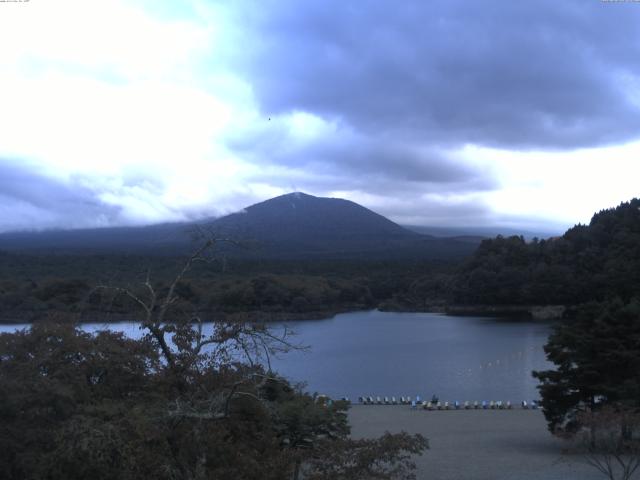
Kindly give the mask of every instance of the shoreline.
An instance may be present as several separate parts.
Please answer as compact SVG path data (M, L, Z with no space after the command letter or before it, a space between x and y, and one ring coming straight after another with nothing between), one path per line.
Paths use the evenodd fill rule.
M390 309L379 306L374 308L370 306L353 305L342 308L335 308L324 310L315 310L303 312L275 311L255 311L223 312L219 311L199 312L206 322L215 321L224 318L245 317L246 321L262 321L266 323L301 321L328 320L342 313L377 311L392 313L424 313L441 314L452 317L461 316L479 316L497 318L512 317L517 320L534 321L554 321L562 318L566 310L565 306L558 305L536 306L462 306L458 305L442 306L436 306L423 309L406 309L402 308ZM51 317L55 320L56 316L63 321L82 323L93 323L97 322L109 324L136 321L135 315L126 314L119 312L92 311L79 313L56 310L43 312L28 311L18 315L0 317L0 325L28 324L46 321Z
M224 318L244 317L245 321L261 321L268 323L298 321L309 321L330 319L342 313L370 311L371 308L355 308L349 308L311 311L305 312L269 312L257 311L235 312L199 312L206 323L220 320ZM54 317L59 314L59 321L65 321L77 323L99 323L112 324L141 321L135 315L120 313L121 312L112 313L101 311L92 311L83 313L59 311L47 311ZM21 316L12 316L0 317L0 325L10 325L31 324L52 320L44 315L38 315L33 312L28 312Z

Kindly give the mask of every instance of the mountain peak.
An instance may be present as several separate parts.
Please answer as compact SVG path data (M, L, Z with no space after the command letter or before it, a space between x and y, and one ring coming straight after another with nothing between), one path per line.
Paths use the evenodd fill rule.
M276 203L281 201L292 202L306 202L318 200L322 200L322 197L318 197L299 191L295 191L285 194L260 202L260 204L275 202Z
M339 198L321 197L311 195L303 192L295 191L275 197L247 207L243 210L244 212L259 211L261 215L286 215L291 213L290 210L297 208L305 209L306 213L311 216L320 214L323 218L330 214L325 220L329 221L329 217L333 220L340 216L338 210L346 208L351 209L358 208L361 213L367 212L378 217L382 218L389 223L394 223L389 220L351 201ZM402 228L395 224L397 228Z
M316 197L312 195L299 191L295 191L285 194L281 195L281 197L293 198L293 199L314 198L323 198L321 197ZM279 197L274 197L277 198Z
M346 202L348 200L336 199L328 197L321 197L308 194L304 192L298 191L294 191L275 197L266 200L255 205L273 203L277 203L281 201L298 202L320 202L326 200L341 200Z

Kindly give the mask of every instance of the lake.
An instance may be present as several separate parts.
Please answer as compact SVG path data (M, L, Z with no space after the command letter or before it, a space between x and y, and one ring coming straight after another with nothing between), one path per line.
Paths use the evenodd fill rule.
M370 311L340 314L332 318L322 320L287 322L286 326L297 332L294 342L311 347L308 352L294 351L273 360L274 369L293 381L306 381L310 390L336 397L347 396L355 400L358 396L421 396L428 399L435 394L442 400L499 400L516 402L538 398L535 379L531 377L531 370L549 369L551 365L546 361L543 348L551 329L551 324L490 318L449 316L431 313L402 313ZM138 337L140 333L137 322L111 324L83 324L84 329L91 331L107 328L124 332L131 337ZM25 326L1 325L0 331L11 331Z

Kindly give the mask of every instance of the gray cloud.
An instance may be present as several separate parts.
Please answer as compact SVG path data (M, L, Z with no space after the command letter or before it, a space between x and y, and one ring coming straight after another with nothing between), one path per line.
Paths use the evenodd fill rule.
M94 192L75 183L71 184L36 173L26 165L0 159L0 211L2 219L0 223L0 231L21 230L25 229L98 227L122 223L121 209L104 203L97 198Z
M310 144L293 148L284 128L275 121L266 129L233 142L229 146L270 172L261 176L267 183L285 188L293 184L300 189L322 195L336 190L381 198L377 205L367 205L401 222L443 225L513 223L511 218L496 216L488 205L473 201L485 192L501 189L494 172L461 162L455 153L468 144L513 150L570 150L619 143L640 137L640 105L629 85L640 78L640 9L637 5L575 0L523 2L445 0L393 2L385 0L304 2L266 0L258 5L248 0L236 11L246 37L235 64L252 85L263 114L275 119L297 111L309 112L337 125L335 133ZM275 165L282 168L274 174L271 169ZM543 220L529 219L538 226Z
M472 143L500 147L561 149L617 142L637 137L640 127L640 109L630 101L620 78L640 73L639 9L637 5L578 0L522 2L449 0L394 2L380 0L358 1L328 0L321 2L268 1L245 9L250 54L243 56L241 66L252 80L263 110L271 114L299 109L342 120L368 135L393 134L397 139L418 140L441 145Z
M244 156L251 158L258 163L297 168L309 168L319 175L335 173L343 174L382 175L394 181L404 181L446 185L450 188L472 181L489 188L494 185L493 180L478 168L470 166L435 148L417 143L400 142L393 138L385 138L341 136L337 134L335 138L322 138L318 141L298 147L279 149L276 143L288 144L290 139L277 135L277 141L266 135L261 138L243 139L251 144L236 149Z
M477 226L496 223L496 219L488 206L476 201L468 200L456 202L450 202L443 199L415 196L390 202L385 201L375 210L384 215L391 217L398 223L405 225L428 225L464 227Z

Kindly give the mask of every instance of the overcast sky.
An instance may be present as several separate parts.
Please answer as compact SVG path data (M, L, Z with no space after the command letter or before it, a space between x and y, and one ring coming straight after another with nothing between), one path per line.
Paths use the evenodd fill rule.
M289 191L350 199L404 224L447 226L499 225L554 230L589 221L592 213L640 195L640 3L591 0L430 0L183 1L27 0L0 3L0 231L30 228L105 226L196 219L223 214Z

